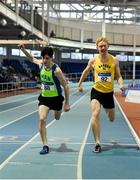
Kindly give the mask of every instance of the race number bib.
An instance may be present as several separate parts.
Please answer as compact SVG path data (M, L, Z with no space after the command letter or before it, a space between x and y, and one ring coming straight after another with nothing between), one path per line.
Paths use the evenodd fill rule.
M111 73L98 73L98 81L101 82L111 82Z
M53 91L54 89L54 85L50 85L42 84L41 89L44 90Z

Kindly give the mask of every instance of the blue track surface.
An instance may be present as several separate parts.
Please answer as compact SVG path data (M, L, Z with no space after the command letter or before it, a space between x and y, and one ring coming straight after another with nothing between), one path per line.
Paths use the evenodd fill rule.
M71 88L71 98L70 96L71 111L62 114L61 120L57 121L53 120L53 114L50 112L47 122L47 133L50 149L50 154L43 156L39 155L39 152L42 146L38 130L38 123L37 100L38 94L30 94L11 97L3 99L0 99L0 179L140 179L140 173L139 169L140 165L140 152L137 145L123 116L116 104L116 122L113 123L109 122L104 111L102 111L101 118L101 125L102 131L101 138L103 150L101 154L95 154L91 152L94 145L94 142L90 127L90 118L91 114L89 98L89 92L91 87L86 86L84 93L79 93L75 90Z

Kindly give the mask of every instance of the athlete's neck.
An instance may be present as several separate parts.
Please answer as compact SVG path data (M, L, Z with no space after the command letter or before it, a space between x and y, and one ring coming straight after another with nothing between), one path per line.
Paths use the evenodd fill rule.
M99 57L102 62L107 62L109 58L108 57L108 53L104 54L99 54Z
M54 63L47 63L45 64L44 65L45 69L47 70L52 68L53 64Z

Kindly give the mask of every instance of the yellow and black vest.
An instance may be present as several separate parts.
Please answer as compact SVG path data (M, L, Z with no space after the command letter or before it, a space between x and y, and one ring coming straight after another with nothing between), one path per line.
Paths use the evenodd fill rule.
M115 66L115 57L109 54L108 55L108 61L106 62L101 62L98 54L95 58L94 67L94 81L93 88L100 92L106 93L111 92L113 91L114 87L114 82Z

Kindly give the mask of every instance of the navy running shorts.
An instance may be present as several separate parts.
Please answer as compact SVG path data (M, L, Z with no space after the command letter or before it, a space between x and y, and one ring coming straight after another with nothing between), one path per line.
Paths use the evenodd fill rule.
M38 98L39 101L38 106L43 105L47 106L50 110L54 110L58 111L62 110L64 98L62 95L53 97L44 97L40 95Z
M102 106L106 109L111 109L115 107L113 95L114 93L113 92L105 93L100 92L93 88L92 87L91 93L90 100L95 99L99 101Z

